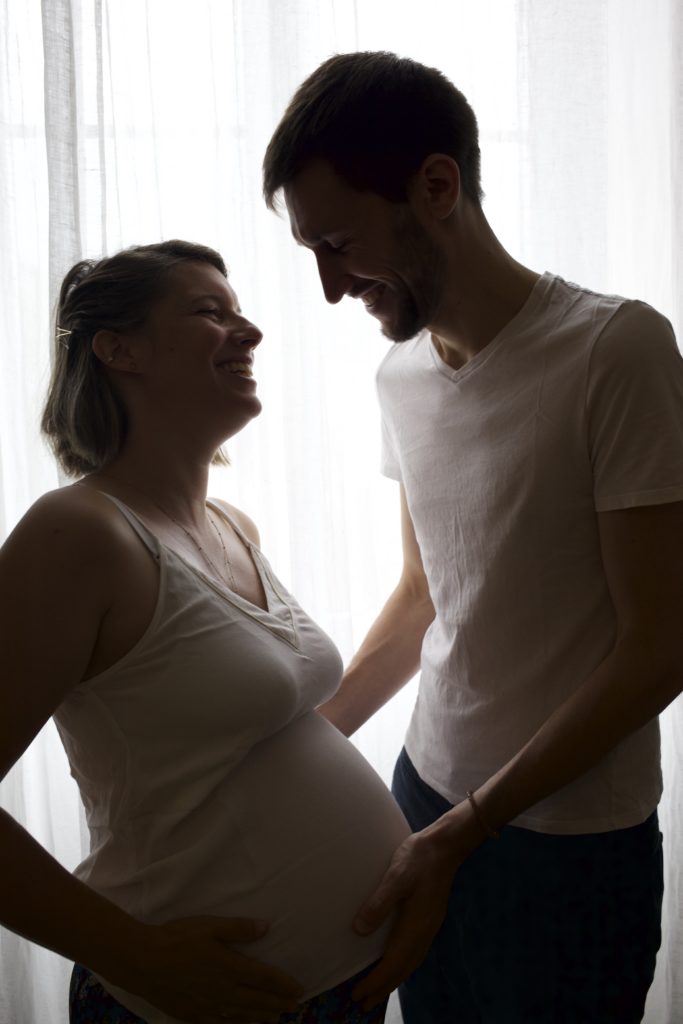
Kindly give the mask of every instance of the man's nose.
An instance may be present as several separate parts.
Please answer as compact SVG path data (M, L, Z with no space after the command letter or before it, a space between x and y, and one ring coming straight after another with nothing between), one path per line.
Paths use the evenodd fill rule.
M351 277L339 266L338 261L333 254L321 253L316 253L318 271L324 294L327 301L332 304L338 303L347 293Z

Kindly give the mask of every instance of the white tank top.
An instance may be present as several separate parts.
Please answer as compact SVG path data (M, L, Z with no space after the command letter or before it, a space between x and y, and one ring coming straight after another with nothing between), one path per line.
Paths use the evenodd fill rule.
M129 507L111 497L160 567L160 587L154 616L141 639L121 660L99 675L77 686L55 712L55 719L84 803L91 836L91 853L74 872L84 882L139 919L151 923L204 914L267 919L271 928L263 939L236 949L283 970L303 983L306 999L348 978L381 956L390 924L369 937L358 937L350 927L354 914L380 880L395 849L411 831L387 788L355 747L314 710L338 688L342 670L340 656L330 639L305 613L277 579L261 552L230 522L250 551L268 600L265 611L201 573L156 538ZM101 979L116 998L152 1024L171 1024L171 1017Z

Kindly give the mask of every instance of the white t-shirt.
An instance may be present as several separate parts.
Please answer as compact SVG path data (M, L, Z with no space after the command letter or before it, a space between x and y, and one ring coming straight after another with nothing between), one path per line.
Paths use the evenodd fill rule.
M160 566L159 596L153 618L141 640L117 664L72 690L54 716L84 802L91 838L91 853L75 872L79 878L136 917L152 924L197 914L269 920L271 928L261 940L234 948L295 977L305 988L306 999L347 979L382 955L391 921L367 938L352 931L353 916L378 885L397 846L411 831L387 787L353 745L313 709L339 686L343 664L334 645L279 582L261 552L245 538L268 599L265 611L203 575L153 536L130 509L112 498ZM116 998L151 1024L172 1024L168 1015L101 979Z
M668 321L646 304L597 294L546 273L539 279L524 307L479 354L457 371L442 361L428 335L392 347L377 372L383 423L383 472L403 483L437 614L423 642L419 693L406 738L406 749L424 781L454 804L500 769L611 651L615 638L615 617L601 560L597 512L683 500L683 363ZM590 771L517 817L514 824L549 833L599 832L639 824L655 809L661 794L658 721L654 720L625 740Z

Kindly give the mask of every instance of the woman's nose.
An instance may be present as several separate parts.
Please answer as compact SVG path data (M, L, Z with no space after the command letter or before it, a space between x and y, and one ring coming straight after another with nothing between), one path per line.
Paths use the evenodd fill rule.
M254 348L259 345L263 337L261 330L255 325L247 321L239 332L238 340L240 345Z

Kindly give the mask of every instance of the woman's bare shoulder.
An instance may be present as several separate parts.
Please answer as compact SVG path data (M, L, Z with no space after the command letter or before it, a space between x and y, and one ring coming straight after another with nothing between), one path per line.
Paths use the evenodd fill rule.
M111 608L116 591L117 565L124 562L116 524L103 503L108 500L101 495L88 495L85 488L67 487L46 493L29 508L0 549L0 652L3 668L0 684L0 720L6 728L0 730L0 777L11 766L62 700L84 677L104 621Z
M110 559L120 545L127 543L129 534L119 512L108 498L93 489L77 485L70 485L47 492L35 501L19 521L3 545L3 553L8 557L26 556L28 565L40 557L49 564L57 561L70 560L74 566L95 560L104 562Z

